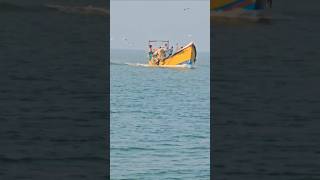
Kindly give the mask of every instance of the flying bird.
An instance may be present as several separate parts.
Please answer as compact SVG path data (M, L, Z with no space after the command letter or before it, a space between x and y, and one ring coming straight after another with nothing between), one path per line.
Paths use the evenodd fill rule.
M134 46L134 43L129 41L126 37L123 37L122 40L126 42L124 43L129 46Z

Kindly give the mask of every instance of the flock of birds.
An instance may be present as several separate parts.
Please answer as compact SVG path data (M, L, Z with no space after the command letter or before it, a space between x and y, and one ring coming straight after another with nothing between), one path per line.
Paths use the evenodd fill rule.
M129 41L127 37L123 36L121 39L124 44L126 44L126 45L131 47L134 46L134 43L130 41ZM191 9L189 8L184 8L183 11L188 11ZM186 36L190 38L193 36L190 34L189 34ZM111 37L110 39L111 41L115 40L115 38Z

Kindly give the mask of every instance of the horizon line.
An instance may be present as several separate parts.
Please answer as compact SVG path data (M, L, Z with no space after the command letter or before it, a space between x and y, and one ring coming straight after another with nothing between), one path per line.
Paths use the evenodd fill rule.
M128 48L110 48L110 52L112 50L135 50L144 51L144 49L140 49L130 48L132 49ZM211 53L210 52L210 48L208 51L204 50L197 50L197 52Z

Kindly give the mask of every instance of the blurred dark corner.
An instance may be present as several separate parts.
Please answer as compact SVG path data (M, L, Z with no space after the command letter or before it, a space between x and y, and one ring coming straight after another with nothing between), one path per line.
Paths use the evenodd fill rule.
M285 0L281 1L273 1L271 21L254 22L234 21L216 23L211 20L211 107L212 119L211 136L212 178L216 180L228 179L247 180L263 180L278 179L285 180L320 179L319 132L320 120L320 88L319 84L320 78L319 23L320 13L319 9L320 1L316 0L303 1L295 0Z
M15 0L1 0L0 5L0 133L0 179L100 179L109 179L109 13L109 1L101 0L31 0L27 1Z

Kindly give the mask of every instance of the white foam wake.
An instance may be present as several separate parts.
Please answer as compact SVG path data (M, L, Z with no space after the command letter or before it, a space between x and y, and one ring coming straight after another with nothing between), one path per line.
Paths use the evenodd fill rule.
M126 65L133 66L144 67L159 68L190 68L188 69L195 68L191 65L186 64L178 65L158 65L160 66L156 65L145 64L137 63L125 63Z

